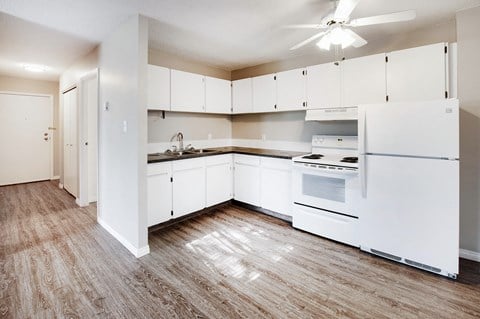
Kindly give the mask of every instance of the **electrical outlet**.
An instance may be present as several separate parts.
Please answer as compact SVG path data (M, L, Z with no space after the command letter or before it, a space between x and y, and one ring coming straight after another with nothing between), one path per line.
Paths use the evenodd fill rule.
M208 140L211 140L212 138L212 134L210 133L209 132L207 136Z
M266 139L266 135L264 132L261 136L261 138L264 142Z

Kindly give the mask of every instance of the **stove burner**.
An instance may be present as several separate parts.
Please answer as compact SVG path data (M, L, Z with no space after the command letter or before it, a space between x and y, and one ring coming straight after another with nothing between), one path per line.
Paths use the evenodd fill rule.
M350 163L358 163L358 157L344 157L341 161L341 162Z
M325 155L319 154L311 154L309 155L304 156L301 158L308 159L313 159L315 160L320 159Z

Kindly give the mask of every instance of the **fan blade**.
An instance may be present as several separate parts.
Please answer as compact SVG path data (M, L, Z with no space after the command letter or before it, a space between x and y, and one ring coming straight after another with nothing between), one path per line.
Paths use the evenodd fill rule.
M294 50L304 46L318 38L322 36L327 32L323 31L322 31L305 40L290 48L290 50Z
M317 24L296 24L294 25L287 25L282 27L282 28L289 29L324 29L329 27L327 25Z
M359 1L360 0L340 0L334 15L334 20L337 21L343 21L348 20L348 19L353 11L357 5Z
M359 47L363 46L368 43L368 42L352 30L345 28L344 31L354 38L354 42L352 44L355 48L359 48Z
M394 13L363 18L355 19L350 22L349 25L354 26L363 26L377 24L397 22L403 21L407 21L415 19L416 15L416 10L408 10L405 11Z

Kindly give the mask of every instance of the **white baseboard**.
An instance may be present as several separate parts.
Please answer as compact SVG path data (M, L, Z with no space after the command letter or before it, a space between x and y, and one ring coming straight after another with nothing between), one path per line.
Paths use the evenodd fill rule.
M459 252L460 257L466 259L478 262L480 262L480 253L478 252L468 250L464 249L460 249L460 254Z
M116 239L126 248L137 258L139 258L146 255L150 253L150 250L148 245L145 246L140 248L137 248L107 224L106 222L99 218L97 218L98 223L108 232Z
M61 190L62 189L64 188L64 185L61 183L59 183L58 186Z
M54 176L50 179L53 180L59 180L60 178L60 176Z

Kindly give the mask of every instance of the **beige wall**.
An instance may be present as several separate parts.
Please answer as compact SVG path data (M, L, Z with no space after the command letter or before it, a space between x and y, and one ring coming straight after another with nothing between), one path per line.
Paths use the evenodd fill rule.
M213 139L224 139L231 138L232 130L231 120L229 115L200 114L198 113L185 113L165 112L165 119L162 118L162 113L158 111L149 111L148 118L148 142L153 143L168 142L173 135L181 130L185 140L207 140L210 133Z
M458 73L458 93L461 105L460 122L460 180L461 184L460 195L461 202L460 207L461 212L460 225L461 234L460 239L460 247L466 249L480 253L480 82L479 78L480 64L479 56L480 48L480 37L478 33L480 29L480 7L467 10L457 13Z
M263 134L267 140L291 141L296 142L310 142L312 135L316 134L349 135L357 135L357 127L356 122L349 121L343 122L304 122L305 114L304 110L295 112L272 113L237 115L232 117L232 134L233 138L242 139L262 139Z
M6 91L30 93L45 94L52 95L54 104L54 114L53 125L58 129L54 131L54 176L60 175L59 140L59 132L58 128L59 120L59 82L29 79L0 75L0 91Z
M351 58L413 47L441 42L456 42L456 31L455 20L451 20L440 24L421 29L408 33L395 35L375 40L370 40L367 45L359 49L353 48L347 48L344 53L345 58ZM232 71L231 79L234 80L272 73L324 63L335 61L334 53L328 54L320 53L301 56L290 59L273 62Z
M148 62L150 64L161 66L178 70L189 72L196 73L208 76L229 80L231 79L231 72L214 67L203 64L195 61L184 59L177 56L154 49L149 49Z

